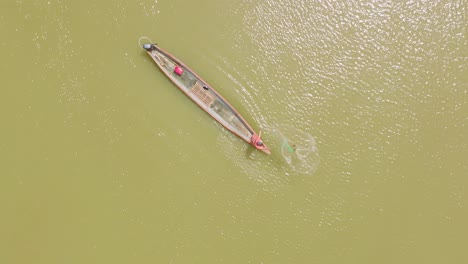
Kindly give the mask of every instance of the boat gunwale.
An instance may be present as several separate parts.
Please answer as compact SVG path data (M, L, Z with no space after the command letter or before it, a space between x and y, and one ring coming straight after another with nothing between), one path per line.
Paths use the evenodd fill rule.
M192 74L199 80L210 88L216 95L219 99L229 107L230 111L236 115L247 129L253 134L257 133L254 130L241 115L231 104L208 83L202 78L194 71L178 59L173 55L165 50L155 45L155 48L159 51L173 60L180 66L181 66L187 70ZM152 52L149 52L151 56L152 57L153 57L151 53ZM158 65L159 67L159 63L157 63ZM167 75L164 71L163 72ZM172 77L171 80L172 82Z
M206 106L201 104L190 95L190 89L187 89L179 84L174 77L170 75L170 72L164 70L163 67L153 54L151 49L146 51L164 74L173 83L187 96L193 101L208 114L224 127L237 136L248 143L252 145L257 149L270 155L270 151L268 147L264 146L266 148L259 148L254 145L251 139L259 136L236 109L221 95L207 82L194 71L173 55L155 44L151 44L154 49L158 52L168 57L175 62L181 67L188 71L192 74L200 81L211 89L212 92L224 103L228 106L230 110L249 131L252 134L248 140L228 126L222 123L224 122L229 124L229 122L220 117L216 116L209 111L207 111Z

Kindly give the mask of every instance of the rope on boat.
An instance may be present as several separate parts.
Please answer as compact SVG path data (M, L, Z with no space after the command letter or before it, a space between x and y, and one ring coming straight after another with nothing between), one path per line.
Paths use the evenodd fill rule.
M147 36L143 36L139 38L138 43L139 47L143 49L143 45L141 43L142 40L148 40L149 42L149 44L153 44L153 43L150 38L146 37Z

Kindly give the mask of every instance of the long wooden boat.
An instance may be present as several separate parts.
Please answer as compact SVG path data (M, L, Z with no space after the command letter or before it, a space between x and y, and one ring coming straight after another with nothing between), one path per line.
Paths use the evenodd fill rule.
M192 70L175 57L155 44L144 44L143 47L159 67L162 72L182 91L195 102L198 106L204 110L223 126L236 135L259 150L270 155L270 150L263 142L261 138L261 131L258 135L239 113L214 89L205 81Z

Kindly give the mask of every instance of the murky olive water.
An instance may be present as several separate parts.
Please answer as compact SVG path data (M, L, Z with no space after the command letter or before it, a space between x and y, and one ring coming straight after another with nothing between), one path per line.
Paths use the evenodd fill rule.
M0 150L0 194L2 213L0 220L0 263L408 263L465 263L468 259L464 246L468 235L467 186L467 72L466 1L307 1L303 0L167 1L16 1L8 0L0 4L0 47L2 80ZM262 136L274 154L267 156L255 150L216 123L170 83L136 43L144 35L181 59L218 90Z

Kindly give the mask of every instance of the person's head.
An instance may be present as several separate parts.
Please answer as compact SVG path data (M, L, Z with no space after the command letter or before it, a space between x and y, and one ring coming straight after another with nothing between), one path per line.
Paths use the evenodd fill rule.
M257 141L256 144L258 146L263 146L264 145L262 141Z

